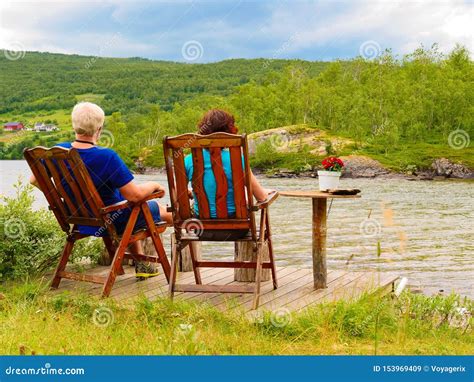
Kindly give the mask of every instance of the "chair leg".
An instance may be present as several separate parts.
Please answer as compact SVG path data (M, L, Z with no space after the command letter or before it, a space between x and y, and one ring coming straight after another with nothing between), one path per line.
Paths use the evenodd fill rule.
M151 234L151 237L156 251L166 277L167 281L170 282L170 265L161 239L158 230L157 230L147 203L143 203L141 208L148 228Z
M269 216L268 212L267 210L266 219L266 236L268 247L269 255L269 259L271 263L271 271L273 284L273 288L276 289L278 288L277 274L276 269L273 251L273 247L271 234Z
M172 300L174 296L174 288L176 280L178 261L178 250L177 250L173 252L173 254L171 264L170 278L169 283L169 296Z
M252 309L257 309L259 304L260 293L261 287L262 265L262 243L258 243L257 249L256 264L256 265L255 288Z
M201 278L200 271L199 267L196 264L196 255L194 249L193 242L189 243L190 254L191 256L193 266L193 270L196 284L202 284Z
M107 251L109 255L110 261L111 263L113 259L115 254L115 247L112 240L109 236L103 236L102 238ZM121 264L117 274L120 275L124 275L125 273L124 269L123 268L123 264Z
M56 269L55 272L53 279L51 283L51 288L57 289L59 286L61 279L60 275L59 277L59 272L61 272L65 270L66 266L76 240L72 236L68 236L66 240L67 240L62 252L60 260Z
M129 220L126 227L121 240L117 249L115 253L114 258L110 267L106 282L104 284L102 293L102 297L107 297L109 296L114 283L116 277L122 267L122 261L123 261L125 252L129 244L130 238L132 234L140 209L139 207L134 207L130 215Z

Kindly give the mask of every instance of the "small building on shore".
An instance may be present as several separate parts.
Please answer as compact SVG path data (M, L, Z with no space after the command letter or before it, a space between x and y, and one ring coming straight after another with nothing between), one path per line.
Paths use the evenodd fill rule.
M25 127L23 123L19 122L9 122L5 124L4 123L3 129L4 127L4 131L20 131L25 129Z
M45 124L40 122L36 122L34 126L33 131L40 132L46 132L57 131L58 129L56 125L52 124Z

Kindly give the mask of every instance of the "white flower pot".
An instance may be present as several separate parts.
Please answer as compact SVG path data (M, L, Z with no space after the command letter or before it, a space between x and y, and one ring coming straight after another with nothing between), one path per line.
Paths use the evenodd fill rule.
M320 191L331 189L337 189L339 185L339 181L341 174L341 172L329 171L318 171L319 189Z

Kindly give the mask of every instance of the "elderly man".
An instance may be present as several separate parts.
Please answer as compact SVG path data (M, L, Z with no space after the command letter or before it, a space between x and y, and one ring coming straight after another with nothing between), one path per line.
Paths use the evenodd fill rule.
M126 200L133 202L139 201L156 191L165 189L158 182L148 182L140 184L135 184L133 175L116 152L109 148L97 146L104 125L105 117L104 112L98 105L87 102L81 102L74 107L72 113L72 123L75 134L75 141L61 143L56 146L77 149L105 205L110 205ZM171 214L167 212L165 207L159 205L157 201L151 199L148 203L155 222L162 220L172 222ZM157 267L151 264L140 262L135 263L136 275L140 279L157 275ZM125 210L113 223L119 233L123 232L129 217L131 210ZM129 248L132 254L142 254L143 250L140 242L135 242ZM98 227L90 227L80 226L79 229L82 233L94 235ZM145 227L145 218L140 213L135 228ZM33 185L38 186L36 179L32 176L30 181Z

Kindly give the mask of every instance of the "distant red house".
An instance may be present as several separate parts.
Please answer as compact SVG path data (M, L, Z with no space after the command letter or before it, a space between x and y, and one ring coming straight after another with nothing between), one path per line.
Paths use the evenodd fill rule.
M4 125L4 130L7 131L19 131L24 129L24 127L23 123L19 122L10 122L5 124Z

